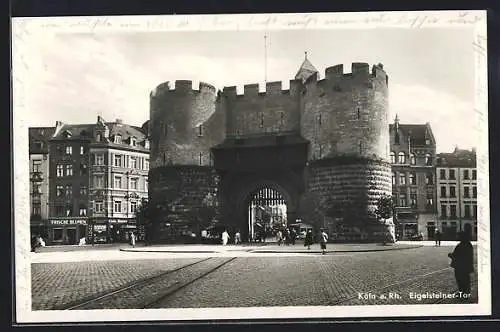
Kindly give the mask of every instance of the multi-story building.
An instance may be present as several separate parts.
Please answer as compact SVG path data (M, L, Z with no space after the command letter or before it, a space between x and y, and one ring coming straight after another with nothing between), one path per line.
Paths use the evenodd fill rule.
M88 169L89 159L88 150L92 132L92 125L82 124L75 125L67 124L57 121L54 133L49 142L50 169L49 202L48 244L77 244L80 238L85 237L87 233L88 193L88 184L89 178Z
M390 140L390 155L392 166L392 178L393 196L396 213L396 228L397 236L401 239L409 239L420 234L426 239L433 239L437 220L436 213L436 191L435 186L436 142L430 124L400 124L397 115L393 124L389 124Z
M45 226L47 222L49 214L49 144L49 140L54 133L54 127L37 127L35 128L29 128L29 145L30 167L30 228L32 236L40 235L45 239L47 236L47 231Z
M142 200L148 198L149 145L149 141L144 129L125 124L119 118L114 122L105 122L99 115L97 123L93 127L90 146L90 160L91 164L89 202L92 207L91 218L94 234L90 233L96 242L127 241L129 231L136 228L135 213Z
M456 148L452 153L439 153L437 160L437 171L438 183L437 192L438 202L437 206L438 216L438 227L443 235L443 239L456 240L458 232L464 229L465 224L469 224L473 232L473 239L477 239L477 182L476 153L474 149L471 151Z

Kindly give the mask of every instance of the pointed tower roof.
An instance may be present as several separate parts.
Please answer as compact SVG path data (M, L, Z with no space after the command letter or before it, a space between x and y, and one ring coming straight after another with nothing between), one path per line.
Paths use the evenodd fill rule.
M318 73L318 71L307 58L307 52L305 52L305 58L298 71L295 77L295 79L300 79L304 82L305 81L314 74Z

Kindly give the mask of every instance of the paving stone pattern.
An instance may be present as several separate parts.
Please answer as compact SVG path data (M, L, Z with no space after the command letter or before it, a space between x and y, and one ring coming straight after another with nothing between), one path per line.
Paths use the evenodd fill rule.
M219 270L183 289L164 302L162 306L173 308L179 307L266 306L340 305L458 303L454 299L442 300L434 299L418 300L409 298L409 292L421 293L432 292L454 293L456 289L453 271L449 266L449 260L446 256L450 248L423 247L423 248L400 251L357 253L350 255L332 255L304 257L249 258L243 257L226 265ZM388 301L382 299L358 300L358 293L370 292L377 296L391 292L398 293L402 298ZM471 300L477 302L477 287L474 283L477 278L477 272L473 280L473 296ZM440 271L423 277L419 277L436 271Z
M198 261L199 259L192 259L123 261L107 261L64 263L43 263L31 265L32 289L32 310L52 310L69 303L80 300L84 297L99 294L125 285L138 279L150 277L156 274Z

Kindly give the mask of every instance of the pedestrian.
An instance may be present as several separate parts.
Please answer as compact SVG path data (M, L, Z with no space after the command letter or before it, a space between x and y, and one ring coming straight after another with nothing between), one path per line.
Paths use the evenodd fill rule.
M466 228L467 229L459 233L460 238L460 242L455 248L453 252L447 255L451 258L451 262L450 266L454 268L455 273L455 277L459 292L461 292L464 294L471 294L471 279L470 274L474 272L473 261L473 248L469 238L471 238L470 231Z
M282 241L283 237L283 232L282 234L281 230L278 230L276 237L277 239L278 246L281 246Z
M230 237L227 231L225 230L224 230L221 236L222 238L222 242L223 246L226 246L228 242Z
M307 246L308 250L310 250L310 248L313 243L313 237L312 230L308 230L306 234L305 239L304 246Z
M291 244L294 245L295 245L296 237L296 231L292 228L290 231Z
M435 234L435 238L436 246L440 246L441 244L441 234L439 230L436 230Z
M241 235L239 231L239 229L235 234L235 242L236 246L237 244L241 243Z
M324 230L321 230L320 235L320 245L322 252L323 256L326 252L326 245L328 238L328 236Z
M136 237L134 232L131 232L130 235L130 239L132 247L135 248L136 241Z

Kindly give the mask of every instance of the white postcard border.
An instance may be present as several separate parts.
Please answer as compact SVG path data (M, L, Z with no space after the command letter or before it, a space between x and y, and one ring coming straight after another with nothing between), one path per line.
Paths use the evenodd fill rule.
M251 14L229 15L88 17L40 18L14 18L12 23L13 59L13 148L12 153L14 165L14 211L16 322L21 323L40 323L128 321L177 321L192 320L320 318L403 317L434 316L467 316L491 314L491 287L489 203L488 107L487 92L486 11L444 11L440 12L389 12L290 14ZM477 152L478 186L478 304L428 305L386 305L310 307L220 308L188 309L58 311L31 311L31 296L29 208L29 176L28 129L24 122L25 115L39 110L26 110L26 100L29 96L31 73L27 63L36 60L36 45L45 37L55 33L98 32L163 31L313 29L366 29L388 27L409 29L451 26L474 28L475 34L475 59L476 97L475 104L476 124L475 128L478 132Z

